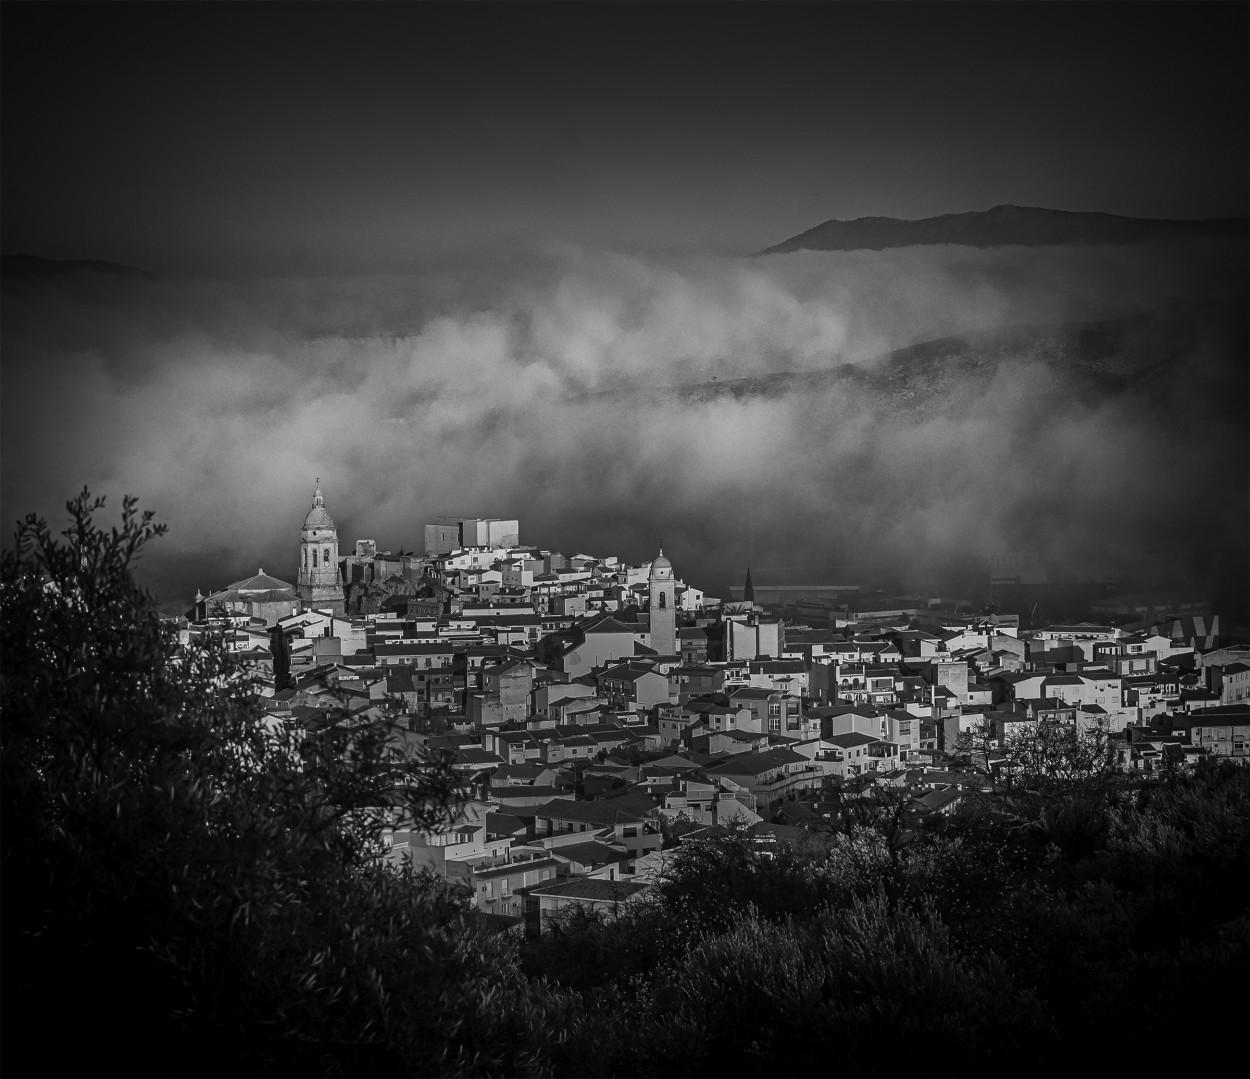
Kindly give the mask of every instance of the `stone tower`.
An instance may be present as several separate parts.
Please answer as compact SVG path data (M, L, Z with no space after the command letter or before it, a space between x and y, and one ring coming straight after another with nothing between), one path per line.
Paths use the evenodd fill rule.
M312 505L306 516L301 533L301 546L297 590L300 599L305 607L319 610L328 609L339 615L344 614L345 604L339 565L338 539L335 523L325 507L323 497L318 485L315 491Z
M651 564L649 579L649 608L651 647L661 655L676 655L676 595L675 582L671 562L663 555L662 544L658 555Z

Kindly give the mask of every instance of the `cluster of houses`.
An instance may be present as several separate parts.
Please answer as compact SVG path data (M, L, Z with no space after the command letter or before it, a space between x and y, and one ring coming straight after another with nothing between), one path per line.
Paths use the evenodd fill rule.
M1250 760L1250 649L1221 644L1191 618L1125 626L1077 624L1022 631L1017 616L956 610L925 602L864 614L842 604L823 625L788 623L778 610L756 604L748 578L741 601L725 603L681 582L664 553L640 564L519 546L516 522L447 519L428 529L425 555L380 553L368 540L340 560L334 526L318 491L302 532L299 583L292 585L262 573L198 600L180 629L186 642L208 632L224 636L245 660L269 724L311 733L345 716L391 715L411 751L445 750L462 776L463 807L452 826L437 833L398 830L391 833L392 853L464 886L482 913L538 924L569 906L614 909L647 894L674 844L732 826L764 845L798 841L825 825L843 799L863 797L882 785L907 790L915 818L954 813L968 791L984 789L993 755L969 756L970 737L1000 748L1017 733L1047 724L1103 729L1115 741L1123 769L1147 773L1207 754ZM456 546L464 536L495 541Z

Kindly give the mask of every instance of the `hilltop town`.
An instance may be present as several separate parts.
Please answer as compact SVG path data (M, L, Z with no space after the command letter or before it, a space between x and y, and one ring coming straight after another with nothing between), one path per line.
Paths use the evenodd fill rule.
M1021 629L1019 615L919 601L887 609L848 588L832 599L796 603L782 591L757 595L748 568L739 599L715 598L686 583L660 547L650 561L630 565L611 555L567 554L523 545L517 520L443 517L425 526L423 553L380 551L370 539L341 552L337 527L318 488L301 530L295 583L263 573L197 598L179 630L183 643L216 633L239 655L270 726L312 735L330 723L388 716L396 721L407 753L452 753L464 800L451 827L431 832L390 829L391 854L466 887L477 912L537 928L569 906L611 911L647 893L664 869L666 852L686 841L732 831L766 850L807 840L853 802L891 798L910 828L982 804L1023 779L1020 749L1056 732L1097 746L1097 767L1138 777L1192 766L1201 756L1250 760L1250 649L1220 639L1218 619L1196 614L1150 615L1121 625L1083 623Z

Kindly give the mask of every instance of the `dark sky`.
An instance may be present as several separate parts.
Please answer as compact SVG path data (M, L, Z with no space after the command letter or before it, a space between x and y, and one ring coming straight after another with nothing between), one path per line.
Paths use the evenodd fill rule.
M919 217L1007 203L1163 217L1244 216L1247 203L1247 6L1243 4L454 4L6 4L3 8L3 250L126 261L162 272L394 269L552 242L647 251L753 252L827 219L873 215Z

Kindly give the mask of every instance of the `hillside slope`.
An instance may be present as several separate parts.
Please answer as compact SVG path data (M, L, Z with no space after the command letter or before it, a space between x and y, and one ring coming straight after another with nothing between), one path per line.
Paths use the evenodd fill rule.
M863 364L837 364L816 370L768 373L661 387L627 387L586 396L625 398L639 403L667 399L692 404L824 394L839 388L867 393L881 413L935 413L984 387L1005 363L1046 366L1062 377L1067 394L1084 395L1085 401L1134 391L1152 397L1167 394L1182 359L1190 353L1210 326L1241 327L1240 340L1245 341L1245 315L1204 305L1199 309L1179 309L1141 314L1131 318L1081 323L1032 324L949 336L903 347ZM1245 381L1246 356L1244 346L1237 357L1228 357L1224 374L1229 381ZM1212 401L1210 408L1220 410L1228 401Z

